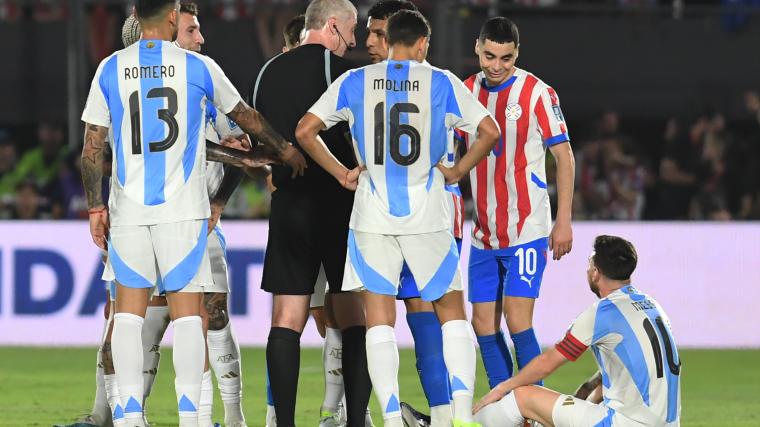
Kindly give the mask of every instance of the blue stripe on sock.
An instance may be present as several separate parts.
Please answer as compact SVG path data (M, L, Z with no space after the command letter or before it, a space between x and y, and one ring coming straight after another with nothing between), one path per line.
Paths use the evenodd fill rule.
M465 385L461 379L455 376L454 376L451 382L451 385L452 393L463 390L465 391L469 391L468 387Z
M513 363L511 354L502 331L498 331L497 334L477 337L483 362L487 375L490 388L492 389L502 382L510 378L513 373Z
M124 413L137 413L142 412L142 408L139 402L132 396L131 395L124 409Z
M430 407L449 404L451 395L450 387L448 379L448 373L443 356L443 341L441 327L435 312L418 312L406 314L407 322L414 338L416 361L416 365L424 393Z
M534 358L541 354L541 351L533 328L531 328L516 334L512 334L511 338L514 344L517 363L520 370L529 363ZM543 385L543 381L538 381L536 385Z
M181 412L197 412L196 408L187 396L183 394L180 399L179 403L178 404L178 410Z
M386 414L400 411L400 405L397 396L393 394L390 399L386 407L385 412Z

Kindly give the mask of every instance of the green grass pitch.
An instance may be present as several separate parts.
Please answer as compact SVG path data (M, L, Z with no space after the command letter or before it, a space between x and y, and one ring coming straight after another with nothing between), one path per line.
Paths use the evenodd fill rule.
M94 365L96 354L94 348L0 348L0 426L47 426L64 421L68 422L90 410L94 391ZM682 350L682 426L760 426L760 350ZM303 349L296 422L300 426L317 425L323 387L321 368L321 354L319 349ZM260 348L245 348L243 354L244 407L248 423L252 427L264 426L265 404L264 350ZM162 349L161 369L147 407L149 419L155 427L176 425L176 403L173 386L172 358L170 348ZM568 363L547 381L547 386L563 392L572 392L578 384L594 372L594 363L588 352L577 363ZM426 405L415 370L413 351L401 350L400 380L402 400L426 411ZM476 399L486 392L485 374L479 363ZM214 406L215 422L223 421L223 410L217 393ZM374 396L370 402L376 425L382 426Z

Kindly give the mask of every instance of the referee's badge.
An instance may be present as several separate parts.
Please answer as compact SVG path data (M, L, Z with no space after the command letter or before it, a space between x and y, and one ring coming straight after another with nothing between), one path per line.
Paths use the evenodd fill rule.
M522 109L520 105L516 103L511 103L506 106L506 118L511 121L516 121L521 117L522 113Z

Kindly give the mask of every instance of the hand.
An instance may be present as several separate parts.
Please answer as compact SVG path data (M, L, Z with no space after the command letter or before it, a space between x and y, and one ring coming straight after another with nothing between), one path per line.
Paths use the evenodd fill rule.
M359 177L361 173L365 168L362 165L353 169L346 171L346 175L341 184L343 187L351 191L356 191L358 184Z
M218 202L211 202L211 214L208 221L208 227L207 234L211 233L217 224L224 209L224 205Z
M446 184L454 184L458 182L462 178L462 174L457 170L456 166L452 167L447 167L440 163L439 162L436 166L442 173L444 176Z
M286 164L292 168L293 172L291 178L294 178L298 175L303 176L305 168L307 167L306 161L305 159L298 149L297 149L290 143L281 154L281 158Z
M511 391L506 387L504 386L505 382L502 382L493 389L479 401L474 405L473 410L474 415L484 407L500 400L508 393Z
M220 144L226 147L237 149L243 151L250 151L252 147L249 138L247 134L240 135L242 136L237 137L230 135L223 138L220 142Z
M107 239L109 227L108 209L104 206L97 208L89 209L89 223L91 236L94 243L102 250L107 250Z
M560 260L562 256L571 252L572 246L572 229L569 221L559 220L555 222L549 238L549 246L553 254L553 260Z

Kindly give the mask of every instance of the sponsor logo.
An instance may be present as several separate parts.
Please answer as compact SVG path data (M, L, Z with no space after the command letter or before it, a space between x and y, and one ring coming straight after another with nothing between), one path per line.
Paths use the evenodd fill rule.
M528 286L532 288L532 281L533 281L535 277L529 279L525 276L520 276L520 279L528 284Z
M231 362L235 360L235 358L232 354L228 354L226 355L218 356L217 361L223 363L227 363Z
M232 371L231 371L226 374L222 375L222 378L227 379L231 379L239 377L240 376L236 373Z
M552 109L557 120L561 122L564 122L564 119L563 114L559 105L554 105L553 104Z
M570 406L574 405L575 401L573 397L571 396L567 396L564 401L563 400L562 406Z

